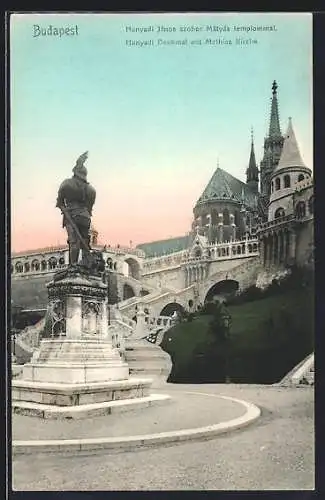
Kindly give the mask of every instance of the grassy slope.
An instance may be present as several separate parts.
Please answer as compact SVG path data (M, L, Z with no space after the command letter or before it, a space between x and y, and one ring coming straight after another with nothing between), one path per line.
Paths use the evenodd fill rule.
M246 355L253 360L258 358L260 353L270 353L274 361L277 351L287 347L289 342L294 342L306 331L312 331L312 299L304 289L300 289L237 305L229 306L228 310L232 318L231 337L233 346L232 351L234 357ZM200 346L211 342L211 338L208 332L208 328L211 316L201 316L191 322L187 322L177 325L166 334L161 347L171 354L173 361L177 363L177 372L182 367L186 367L191 360L194 350L200 350ZM275 328L271 338L266 331L265 320L271 316L276 318L281 310L287 311L291 316L290 327L283 332ZM294 354L288 358L288 364L298 362ZM253 357L256 352L256 358Z

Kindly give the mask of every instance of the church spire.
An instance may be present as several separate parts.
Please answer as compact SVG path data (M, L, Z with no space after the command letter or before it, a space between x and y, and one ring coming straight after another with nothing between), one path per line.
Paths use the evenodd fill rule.
M259 178L258 174L259 174L258 168L256 162L255 152L254 147L254 143L253 128L251 128L251 148L248 169L247 167L246 174L246 182L249 187L255 192L258 192L258 184Z
M284 138L281 133L279 115L277 93L278 87L277 83L274 79L272 86L272 96L271 111L269 129L269 135L264 140L264 153L263 158L260 164L261 190L261 194L264 199L265 205L268 203L271 190L271 176L279 162L282 150Z
M278 102L277 97L277 90L278 86L275 80L274 79L272 86L272 96L271 113L270 118L269 133L269 137L281 137L281 132L279 118Z

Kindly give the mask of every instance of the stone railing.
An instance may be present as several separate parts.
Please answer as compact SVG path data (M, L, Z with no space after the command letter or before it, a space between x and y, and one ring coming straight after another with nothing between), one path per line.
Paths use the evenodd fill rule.
M145 260L143 264L143 275L148 274L152 272L157 272L157 270L180 266L183 261L185 256L189 252L186 250L182 250L180 251L165 255L148 259Z
M298 182L295 187L295 191L299 191L298 192L313 185L314 182L312 178L307 178L302 181Z
M259 225L257 228L257 233L264 230L271 228L272 228L281 224L284 224L291 221L295 219L295 218L294 214L289 214L272 220Z
M40 342L40 335L44 328L45 324L46 318L42 318L39 322L34 325L25 328L16 338L16 343L21 346L22 349L26 348L32 351L34 349L38 347Z
M237 259L243 257L251 256L255 256L259 255L258 239L255 236L244 239L228 241L220 243L213 244L209 244L208 249L208 255L205 255L197 257L193 256L189 256L183 261L187 263L192 263L206 261L224 260L231 259Z
M134 255L141 258L145 258L145 253L142 249L125 246L115 245L117 246L106 246L106 251L115 253L117 255L122 255L127 254Z
M144 262L143 271L143 275L161 271L168 268L179 267L184 263L216 260L233 259L245 256L254 256L259 255L258 240L255 236L244 239L209 244L206 248L206 252L200 256L191 256L188 250L184 250L160 257L153 258ZM256 249L253 248L256 243Z

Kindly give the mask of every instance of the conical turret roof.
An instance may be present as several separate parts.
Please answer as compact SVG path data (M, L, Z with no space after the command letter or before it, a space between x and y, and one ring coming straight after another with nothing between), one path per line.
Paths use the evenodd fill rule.
M295 134L293 128L292 124L292 120L293 119L289 118L289 122L286 134L285 134L283 147L282 151L278 165L276 169L277 170L290 167L302 167L307 168L303 161L301 156Z

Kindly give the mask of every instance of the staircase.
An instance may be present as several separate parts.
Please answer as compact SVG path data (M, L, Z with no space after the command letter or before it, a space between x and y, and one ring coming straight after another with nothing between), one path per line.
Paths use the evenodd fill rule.
M15 341L11 341L15 343L15 346L12 345L12 352L15 352L15 356L18 364L23 364L29 361L35 349L39 346L40 340L40 336L44 328L46 319L44 316L39 322L34 325L28 326L17 335Z
M274 385L285 386L292 386L297 387L310 386L314 386L314 353L312 353L303 360L286 375L279 383Z

